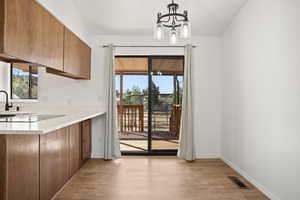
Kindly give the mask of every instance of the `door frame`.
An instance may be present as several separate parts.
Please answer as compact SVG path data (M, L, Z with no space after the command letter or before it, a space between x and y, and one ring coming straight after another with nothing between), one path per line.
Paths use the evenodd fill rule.
M148 147L147 151L122 151L121 154L123 156L176 156L178 151L176 148L176 150L172 149L152 149L152 86L151 88L152 82L152 73L151 75L152 69L152 60L155 59L183 59L183 66L184 64L184 55L116 55L115 58L148 58Z

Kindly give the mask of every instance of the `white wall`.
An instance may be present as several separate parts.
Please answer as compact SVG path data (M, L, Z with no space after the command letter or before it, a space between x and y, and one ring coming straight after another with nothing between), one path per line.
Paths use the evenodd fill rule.
M195 65L193 69L194 94L195 110L195 118L196 142L197 145L196 150L198 158L219 157L220 149L220 143L221 105L220 75L221 59L220 39L217 37L193 37L193 43L198 47L194 49ZM155 41L154 41L152 37L141 37L103 36L98 36L94 38L94 43L99 45L99 47L95 49L97 57L97 62L101 61L103 64L104 56L104 49L100 45L111 43L125 45L143 45L141 44L150 45L161 44ZM160 48L162 49L126 48L125 50L121 48L116 51L122 54L137 54L141 55L146 54L158 55L165 54L177 54L183 51L182 50L174 49L168 49ZM105 89L105 78L103 74L99 74L99 80ZM99 137L95 142L103 141ZM101 146L95 143L94 146ZM100 156L102 152L97 152Z
M9 79L8 74L10 67L9 69L9 65L8 63L0 62L0 90L5 90L7 91ZM2 92L0 95L0 111L4 110L5 95Z
M299 55L300 45L299 35L300 31L299 24L300 2L296 0L249 0L225 32L223 38L223 86L223 106L221 144L221 156L233 167L239 171L273 199L290 200L298 200L300 196L299 184L300 154L300 125L299 121L300 117L300 59Z
M7 75L9 71L10 67L9 69L9 64L4 62L0 62L0 90L6 90L8 87L9 77ZM3 94L1 94L0 98L0 102L4 100L5 98Z

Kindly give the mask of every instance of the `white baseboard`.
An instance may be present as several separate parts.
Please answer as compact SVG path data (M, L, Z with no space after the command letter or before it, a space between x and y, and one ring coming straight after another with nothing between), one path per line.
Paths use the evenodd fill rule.
M280 198L276 196L269 190L268 189L253 178L246 172L230 161L224 158L224 157L220 157L222 158L220 159L232 168L247 180L263 193L272 200L280 200Z
M197 155L197 159L217 159L221 157L219 155L211 154L199 154L201 155ZM92 154L91 158L104 158L104 155L96 154Z
M93 154L92 153L91 158L99 159L103 159L104 157L104 155L101 155Z
M211 154L198 154L200 155L196 155L196 159L218 159L221 157L219 155Z

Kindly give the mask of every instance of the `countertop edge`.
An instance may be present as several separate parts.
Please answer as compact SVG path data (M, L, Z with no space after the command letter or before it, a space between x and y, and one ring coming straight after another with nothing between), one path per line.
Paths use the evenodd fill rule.
M65 122L63 122L60 124L47 128L40 130L0 130L0 135L31 135L46 134L62 128L64 128L73 124L74 124L90 119L94 118L98 116L105 115L106 113L105 111L101 111L101 112L96 113L82 117L80 117L76 119ZM33 123L37 123L39 122L35 122Z
M107 112L100 112L102 113L98 113L85 117L72 121L68 122L69 123L65 123L62 125L58 126L44 130L41 131L40 134L46 134L50 132L52 132L59 129L64 128L71 125L84 121L90 119L94 118L98 116L104 115Z

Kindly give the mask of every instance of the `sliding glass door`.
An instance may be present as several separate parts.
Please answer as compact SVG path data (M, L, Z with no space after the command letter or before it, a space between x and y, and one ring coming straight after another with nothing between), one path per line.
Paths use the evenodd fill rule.
M121 150L124 155L149 155L153 154L158 155L176 155L178 147L180 119L181 113L182 88L183 76L183 56L118 56L116 59L116 90L118 101L118 121Z

